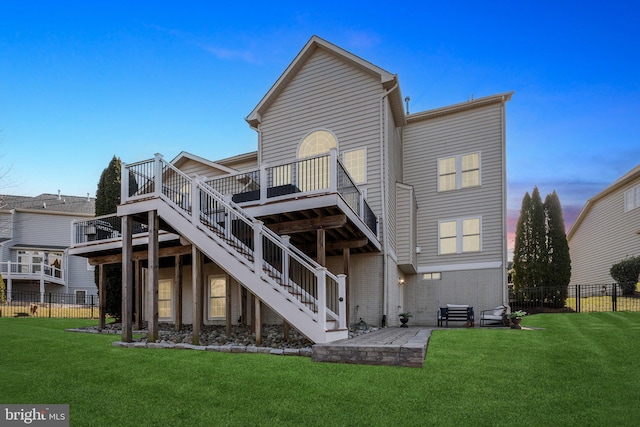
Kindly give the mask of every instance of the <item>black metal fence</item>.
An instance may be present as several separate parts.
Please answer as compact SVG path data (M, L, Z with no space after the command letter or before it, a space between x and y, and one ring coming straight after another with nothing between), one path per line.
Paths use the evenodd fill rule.
M617 283L605 284L571 285L565 288L559 287L539 287L519 289L509 288L509 301L512 311L523 310L529 313L554 312L594 312L617 311L640 311L640 292L634 289L630 289Z
M91 319L98 318L99 314L98 305L98 295L87 295L80 293L73 294L53 293L45 293L21 291L12 291L10 298L6 297L3 301L0 301L0 317L32 317L55 318L80 318Z

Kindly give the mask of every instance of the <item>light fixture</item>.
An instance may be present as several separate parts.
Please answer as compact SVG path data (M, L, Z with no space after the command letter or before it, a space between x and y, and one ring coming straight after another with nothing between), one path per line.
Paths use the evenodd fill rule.
M405 282L403 278L399 278L398 281L398 285L400 285L400 286L404 284Z

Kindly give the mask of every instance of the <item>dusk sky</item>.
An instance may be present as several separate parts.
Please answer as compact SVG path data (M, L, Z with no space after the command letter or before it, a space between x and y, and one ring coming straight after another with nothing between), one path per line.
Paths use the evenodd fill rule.
M523 195L537 185L543 198L555 189L562 203L567 230L584 203L640 162L640 17L638 3L629 1L412 2L225 2L223 7L212 2L115 1L103 2L29 1L0 1L0 141L1 193L32 196L60 191L65 195L94 196L100 174L115 154L125 162L144 161L158 152L170 160L183 150L211 160L257 150L257 136L244 120L312 35L317 35L399 76L403 96L410 96L410 113L436 108L502 92L516 91L507 108L507 161L509 229L513 233Z

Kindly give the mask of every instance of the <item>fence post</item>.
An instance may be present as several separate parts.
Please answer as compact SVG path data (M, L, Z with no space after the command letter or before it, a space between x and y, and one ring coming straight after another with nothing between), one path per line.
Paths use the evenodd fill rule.
M91 303L90 318L93 319L94 311L94 296L92 293L91 298Z
M578 312L578 314L581 310L580 303L580 294L581 289L580 285L576 285L576 289L575 293L576 297L576 312Z
M612 287L612 310L613 312L617 311L617 294L618 284L616 283L614 283Z
M52 317L51 314L52 295L52 294L50 291L48 294L48 317L50 318Z

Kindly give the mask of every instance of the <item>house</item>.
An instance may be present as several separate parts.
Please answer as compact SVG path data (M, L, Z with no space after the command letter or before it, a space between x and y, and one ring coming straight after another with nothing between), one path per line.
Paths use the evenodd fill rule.
M67 250L72 240L70 228L73 221L93 218L95 210L95 198L63 195L59 194L42 194L34 197L7 195L0 195L0 272L5 282L8 298L21 298L20 294L26 292L34 293L33 297L42 300L45 293L75 294L75 301L83 301L88 296L97 294L93 269L85 258L68 254Z
M567 234L572 266L571 284L606 284L616 282L609 273L612 265L630 256L640 256L640 164L605 189L587 201Z
M81 238L103 218L76 222L72 253L87 257L94 266L123 262L123 340L130 340L132 313L136 313L136 322L148 319L151 339L161 321L192 324L196 333L203 324L252 324L260 335L260 324L284 322L318 343L347 338L347 327L361 322L383 326L398 326L400 312L412 311L415 324L436 325L438 308L448 303L467 304L479 311L506 303L505 107L513 92L498 94L418 113L406 114L397 76L314 35L245 119L257 135L257 151L213 162L183 151L170 161L159 155L149 160L123 165L121 205L117 209L122 222L99 239Z

